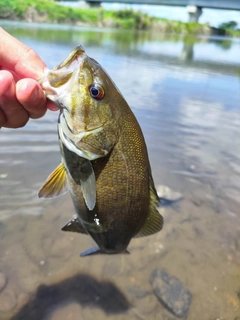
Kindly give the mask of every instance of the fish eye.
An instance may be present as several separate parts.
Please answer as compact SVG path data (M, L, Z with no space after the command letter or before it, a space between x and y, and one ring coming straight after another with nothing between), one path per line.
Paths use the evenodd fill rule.
M103 87L98 84L91 84L89 87L89 91L92 98L99 100L101 100L104 96L104 91Z

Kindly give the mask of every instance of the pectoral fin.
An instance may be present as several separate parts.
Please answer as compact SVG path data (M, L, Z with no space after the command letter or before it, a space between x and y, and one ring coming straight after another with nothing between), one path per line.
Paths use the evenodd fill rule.
M86 160L81 167L80 172L80 179L81 187L84 199L87 206L89 210L93 210L95 206L96 202L96 181L94 172L90 161Z
M149 178L150 179L149 183L150 187L150 198L149 213L146 221L142 228L135 237L136 238L151 235L161 230L163 226L163 218L156 208L159 202L159 198L155 189L154 185L151 174Z
M44 184L41 188L38 193L38 197L41 198L52 198L65 194L69 189L68 178L66 172L66 170L62 162L60 164L49 176Z

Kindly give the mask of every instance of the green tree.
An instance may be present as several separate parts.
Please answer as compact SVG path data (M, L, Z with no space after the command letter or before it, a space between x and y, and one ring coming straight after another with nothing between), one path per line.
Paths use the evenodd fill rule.
M223 29L231 29L235 30L237 27L238 23L235 21L231 21L227 22L224 22L220 24L218 28Z

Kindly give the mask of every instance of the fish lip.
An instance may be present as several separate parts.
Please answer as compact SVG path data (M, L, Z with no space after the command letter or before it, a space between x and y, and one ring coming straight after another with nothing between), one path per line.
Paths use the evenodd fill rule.
M77 60L78 62L78 57L82 55L86 55L85 50L82 45L77 45L79 46L75 47L65 60L55 67L54 70L59 70L66 67L66 68L72 64L73 62L73 61Z
M77 70L82 67L85 60L87 56L83 47L79 45L71 52L65 60L55 67L49 70L46 66L43 71L43 76L37 80L43 90L46 97L53 102L54 102L57 107L61 110L66 109L69 113L69 110L59 102L59 88L56 82L55 77L59 78L65 81L61 85L61 91L63 90L63 86L70 82L68 81Z

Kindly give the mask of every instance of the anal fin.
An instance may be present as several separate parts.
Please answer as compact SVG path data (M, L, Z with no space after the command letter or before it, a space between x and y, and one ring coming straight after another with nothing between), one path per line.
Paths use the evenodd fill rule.
M87 232L80 222L77 216L78 215L74 215L69 221L61 230L63 231L78 232L76 233L88 234Z

